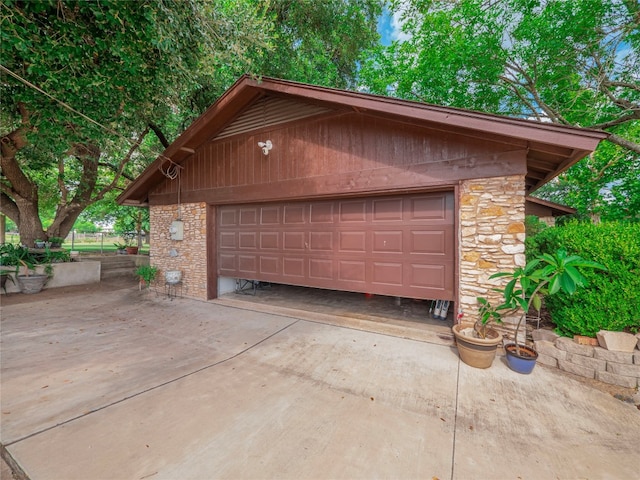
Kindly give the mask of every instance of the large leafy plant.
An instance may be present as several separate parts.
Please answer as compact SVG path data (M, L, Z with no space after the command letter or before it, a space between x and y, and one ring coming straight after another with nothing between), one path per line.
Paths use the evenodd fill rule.
M489 279L502 278L509 279L504 288L493 289L503 295L503 303L493 308L485 297L479 297L481 321L484 325L492 321L502 324L502 319L507 316L519 315L515 333L516 354L520 354L520 347L518 341L518 335L523 321L528 313L532 308L539 312L541 308L543 298L561 292L571 295L579 288L587 285L587 280L582 273L581 269L595 269L606 270L605 266L593 261L586 260L577 255L569 255L562 248L553 254L546 253L530 261L523 267L518 267L509 272L500 272L493 275Z

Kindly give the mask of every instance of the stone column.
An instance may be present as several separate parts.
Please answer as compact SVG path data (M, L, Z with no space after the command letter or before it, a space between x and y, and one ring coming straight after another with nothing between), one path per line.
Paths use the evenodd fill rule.
M459 286L459 301L458 309L463 311L463 320L474 322L477 318L478 311L477 296L487 297L493 304L500 304L501 295L491 289L502 284L501 279L488 280L492 274L525 265L525 179L523 174L512 176L466 180L461 182L459 203L460 207L459 218L459 261L460 265Z

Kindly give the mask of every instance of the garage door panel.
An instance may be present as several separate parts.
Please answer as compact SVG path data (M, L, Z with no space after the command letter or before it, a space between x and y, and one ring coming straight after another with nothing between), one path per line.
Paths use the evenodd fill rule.
M447 247L447 232L443 230L429 231L414 231L416 230L410 232L411 244L411 252L413 253L437 255L446 255L449 253Z
M372 231L373 243L373 253L401 253L404 251L403 244L403 231Z
M280 256L268 256L262 255L259 257L260 265L260 273L268 275L276 275L280 274L280 267L279 269L280 261Z
M366 281L366 265L365 261L360 261L338 260L338 279L341 281L365 283Z
M403 199L401 198L385 199L374 199L372 202L372 220L375 222L388 222L392 221L401 222L403 221Z
M260 221L261 225L276 225L276 226L280 224L280 208L277 206L263 206L260 210L260 216L261 220Z
M440 289L446 284L447 276L447 269L445 265L412 265L410 268L410 273L409 284L413 287L436 289Z
M257 237L258 233L254 231L252 232L239 232L239 249L256 249L257 245Z
M452 192L292 203L272 203L261 205L220 206L218 221L219 275L292 284L297 285L419 298L453 299L455 236Z
M236 249L238 245L237 242L237 232L221 232L219 239L219 247L223 249L226 248L232 249Z
M257 207L251 208L243 208L240 210L239 221L240 226L253 226L257 225L258 214Z
M284 205L284 225L299 225L305 223L305 215L306 205Z
M222 252L219 256L219 263L221 272L229 273L233 273L238 270L237 265L237 255L233 254L222 254Z
M416 222L429 221L432 225L441 224L453 224L454 215L454 205L453 196L448 194L435 194L428 197L420 197L412 198L410 204L408 211L408 219L412 222Z
M394 263L388 262L373 262L372 266L373 270L373 283L380 285L388 285L401 286L404 284L403 271L403 264L398 262Z
M238 269L240 273L245 274L252 274L258 272L257 266L258 264L257 259L257 255L238 255ZM242 278L253 278L249 276L246 276Z
M364 231L351 231L349 232L339 232L339 252L356 253L354 252L365 253L366 251L366 235Z
M237 226L237 210L232 210L227 209L220 212L219 221L219 225L222 227L233 226Z
M362 223L366 221L366 201L338 201L339 209L339 222L345 224L354 223Z
M260 248L265 250L272 249L278 249L280 244L279 240L281 235L277 232L272 232L266 231L268 232L260 232Z
M288 232L284 231L283 234L284 241L283 242L284 247L284 251L291 250L305 250L305 232Z
M283 274L285 278L295 278L296 280L305 278L305 266L306 260L301 257L296 258L294 257L285 257L283 260Z
M309 261L309 278L314 279L321 279L330 280L335 277L333 269L333 261L330 259L326 259L311 258Z
M335 222L334 215L334 203L321 202L323 203L312 203L310 206L310 223L322 223L331 224Z
M333 245L333 232L313 232L313 231L309 233L309 246L311 251L319 251L332 252L334 248Z

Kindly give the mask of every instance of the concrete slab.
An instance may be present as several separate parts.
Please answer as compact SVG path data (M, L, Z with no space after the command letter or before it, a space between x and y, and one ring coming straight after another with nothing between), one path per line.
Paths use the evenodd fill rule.
M405 339L397 328L373 332L376 322L356 323L355 329L343 318L324 324L321 317L310 320L201 302L141 295L135 288L83 296L60 296L2 307L2 425L2 442L8 454L31 480L62 479L354 478L524 478L633 478L640 463L640 413L635 407L538 365L530 376L516 375L498 357L490 370L477 370L460 363L455 348L444 343Z
M74 298L71 304L61 298L42 302L36 301L2 308L2 429L0 433L2 444L8 444L27 436L112 404L237 354L291 323L293 319L262 316L254 312L242 312L200 302L189 302L189 312L184 311L182 305L187 300L163 301L152 295L142 294L136 290L121 290L83 298ZM242 316L242 329L238 328L237 319Z
M486 478L533 479L618 479L637 478L640 461L640 413L632 404L616 401L611 396L561 375L557 370L537 365L531 375L519 375L509 370L504 359L496 359L491 369L480 371L464 364L460 365L453 479Z

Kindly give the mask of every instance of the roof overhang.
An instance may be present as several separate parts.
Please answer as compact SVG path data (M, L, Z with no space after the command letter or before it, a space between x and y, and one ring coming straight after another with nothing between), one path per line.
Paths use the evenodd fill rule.
M531 196L527 196L525 199L525 214L529 208L539 211L546 210L549 214L545 216L554 216L552 217L574 214L578 211L572 207Z
M323 106L334 110L373 115L447 131L515 144L527 150L527 174L526 178L527 194L532 192L593 151L600 141L608 137L606 132L519 119L455 108L434 105L363 93L335 89L270 78L255 79L246 75L240 78L203 114L174 141L118 198L119 203L127 205L146 205L150 189L164 178L161 169L171 162L180 165L200 147L211 139L252 103L266 95L279 96Z

